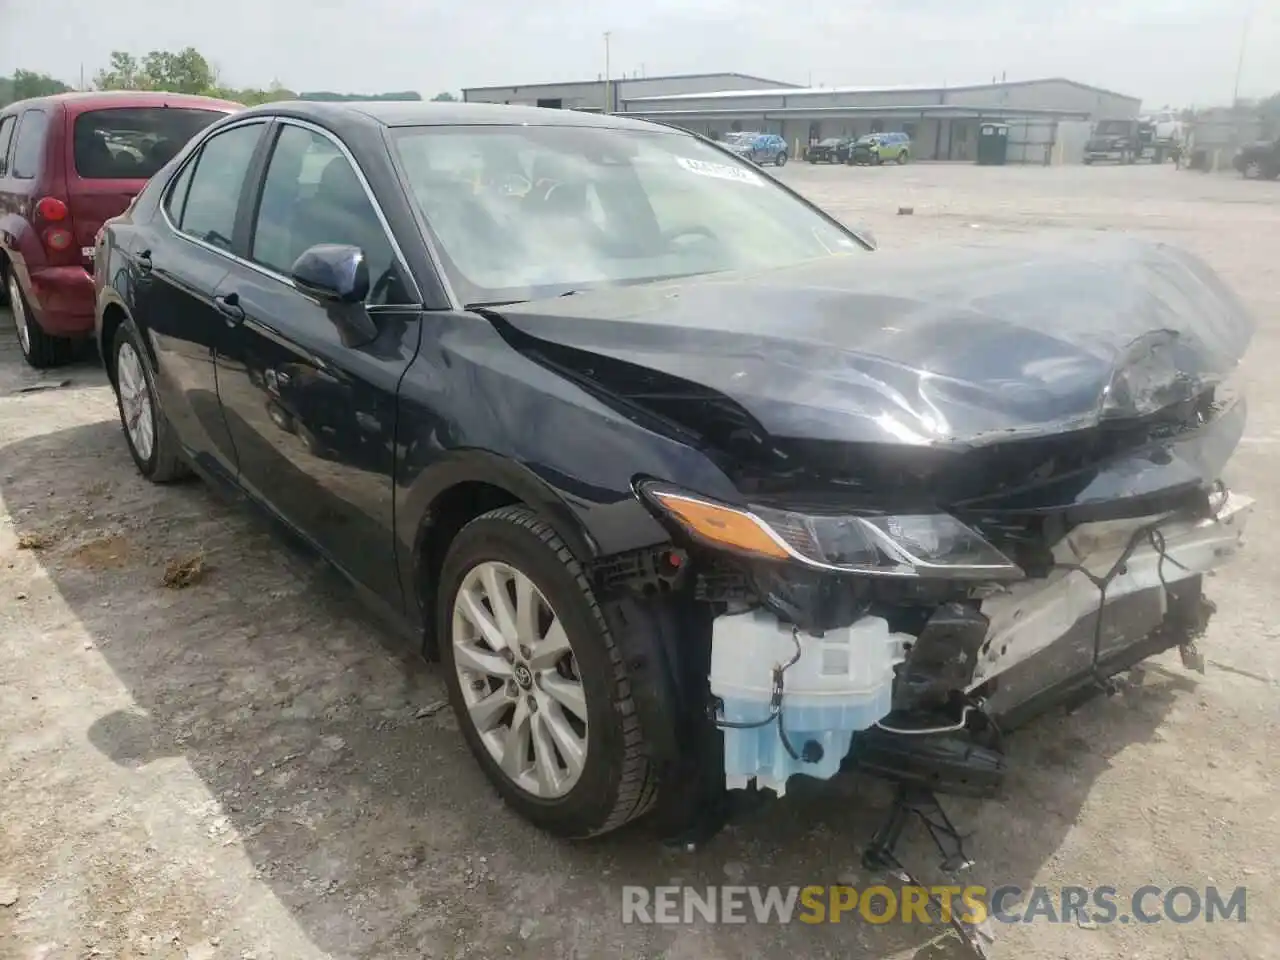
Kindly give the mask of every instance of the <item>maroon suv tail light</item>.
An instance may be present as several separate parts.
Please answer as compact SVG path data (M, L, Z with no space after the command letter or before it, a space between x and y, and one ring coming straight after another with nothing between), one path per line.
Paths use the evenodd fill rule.
M44 246L49 253L62 253L70 249L74 243L74 236L70 227L68 206L63 200L51 196L44 196L35 205L36 221L45 228L40 233Z

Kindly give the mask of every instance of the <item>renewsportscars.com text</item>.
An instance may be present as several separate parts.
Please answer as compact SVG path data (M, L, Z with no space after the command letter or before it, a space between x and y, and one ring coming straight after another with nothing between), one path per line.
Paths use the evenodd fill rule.
M1124 893L1111 886L1020 887L1011 885L997 887L948 885L891 887L880 885L860 889L841 885L784 886L622 887L622 922L665 925L702 923L813 924L849 922L927 924L950 921L953 915L966 924L980 924L989 919L1005 923L1129 924L1219 922L1246 922L1247 889L1241 886L1229 890L1213 887L1176 886L1165 888L1149 884Z

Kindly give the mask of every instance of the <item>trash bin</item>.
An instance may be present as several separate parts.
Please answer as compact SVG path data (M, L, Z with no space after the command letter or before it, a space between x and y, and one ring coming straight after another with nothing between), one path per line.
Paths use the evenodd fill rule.
M985 122L980 125L977 149L977 164L982 165L1003 165L1007 164L1009 125L1003 123Z

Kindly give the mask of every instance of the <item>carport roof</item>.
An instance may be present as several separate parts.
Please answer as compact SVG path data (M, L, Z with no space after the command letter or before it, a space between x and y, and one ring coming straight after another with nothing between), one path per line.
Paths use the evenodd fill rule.
M1064 83L1095 92L1140 102L1140 98L1131 96L1061 77L1048 77L1036 79L962 85L939 84L933 85L800 87L785 89L726 90L703 93L686 93L631 97L628 101L675 101L714 99L730 99L742 97L756 97L785 94L788 98L800 96L827 94L873 94L915 92L924 93L969 91L1021 87L1046 83Z
M622 114L652 119L707 118L723 117L806 118L849 115L969 118L1002 119L1024 117L1038 117L1062 119L1090 119L1090 112L1053 109L992 107L928 103L916 105L874 106L800 106L769 108L738 107L691 109L629 109Z

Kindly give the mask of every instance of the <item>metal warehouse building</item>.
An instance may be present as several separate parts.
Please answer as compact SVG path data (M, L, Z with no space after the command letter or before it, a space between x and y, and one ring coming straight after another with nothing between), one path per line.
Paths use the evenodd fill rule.
M1141 99L1061 78L946 87L840 87L824 88L768 87L656 94L621 92L621 112L675 124L705 135L740 130L781 134L792 146L828 137L851 136L884 131L904 131L911 137L917 159L974 160L980 122L996 120L1010 124L1010 161L1031 163L1074 162L1082 156L1091 123L1099 119L1131 119L1139 116Z
M708 73L645 77L627 77L558 83L543 83L462 89L463 101L470 102L511 104L580 110L590 112L622 112L625 102L678 94L720 94L740 90L758 92L762 90L799 89L796 85L737 73Z

